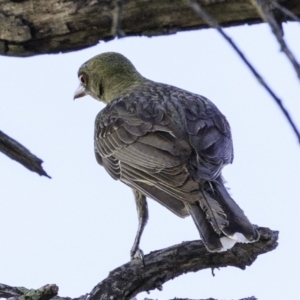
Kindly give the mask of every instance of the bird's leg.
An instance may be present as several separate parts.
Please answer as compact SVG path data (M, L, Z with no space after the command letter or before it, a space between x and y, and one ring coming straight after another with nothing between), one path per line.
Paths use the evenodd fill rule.
M134 242L134 243L131 249L131 257L132 259L137 258L143 259L143 253L141 249L139 247L140 240L144 229L148 219L148 208L146 198L142 193L137 190L133 189L133 191L135 198L139 225L138 223L138 228Z

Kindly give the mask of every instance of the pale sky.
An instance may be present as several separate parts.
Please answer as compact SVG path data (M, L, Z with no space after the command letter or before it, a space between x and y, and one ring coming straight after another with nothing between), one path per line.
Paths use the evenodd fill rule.
M180 33L170 36L147 38L143 37L127 38L101 43L94 47L71 53L23 58L0 57L0 78L2 86L0 114L0 129L20 142L44 161L43 166L52 179L40 177L0 153L0 209L1 213L0 224L1 247L0 262L0 283L29 288L38 288L46 284L55 283L60 287L60 296L77 297L88 292L112 270L127 262L137 227L136 210L131 190L120 182L114 181L95 160L93 150L93 129L95 116L105 106L89 97L73 100L73 95L78 84L77 71L81 64L95 55L109 51L119 52L129 58L142 75L152 80L169 84L203 95L213 101L226 116L232 127L235 156L233 164L225 168L223 173L233 197L253 223L280 231L278 248L272 252L259 256L256 262L244 271L230 267L216 270L214 278L209 270L187 274L165 284L162 292L154 291L138 295L139 300L147 297L160 300L178 297L195 299L212 297L225 300L254 296L264 300L300 299L299 282L299 244L300 147L294 134L275 103L260 85L233 51L213 29ZM300 128L300 85L295 73L266 25L254 25L225 29L283 101ZM200 239L192 218L180 219L149 198L149 221L141 241L141 247L145 253L190 240ZM300 28L298 24L284 25L285 38L300 61Z

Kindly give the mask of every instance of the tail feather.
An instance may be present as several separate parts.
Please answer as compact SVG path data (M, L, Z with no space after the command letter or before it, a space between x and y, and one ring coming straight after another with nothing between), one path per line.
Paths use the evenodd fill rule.
M217 234L221 234L223 230L228 224L227 216L226 215L219 203L214 199L207 193L202 190L201 190L200 194L199 203L201 208L205 214L207 219L211 224L214 230Z
M222 208L226 215L228 220L228 224L221 230L226 236L234 239L240 242L256 242L259 238L259 233L250 222L248 218L245 215L243 211L236 203L231 197L225 187L221 178L218 178L213 184L215 188L214 194L218 202Z
M224 185L221 176L214 181L209 182L207 181L203 184L201 184L200 196L198 202L193 204L186 204L187 208L193 219L203 241L208 251L213 252L220 252L231 248L236 242L245 243L254 242L259 239L259 234L258 232L245 215L243 211L230 196Z
M220 240L220 236L216 233L210 223L207 219L206 215L204 212L196 202L196 204L192 204L188 203L186 206L189 212L192 217L199 232L202 240L208 251L213 252L217 252L222 251L222 244Z

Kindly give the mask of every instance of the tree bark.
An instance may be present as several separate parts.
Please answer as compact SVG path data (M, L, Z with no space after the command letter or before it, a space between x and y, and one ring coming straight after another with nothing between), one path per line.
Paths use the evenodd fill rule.
M141 292L157 289L162 289L162 285L166 282L179 276L191 272L195 272L205 269L212 269L224 267L231 266L239 268L243 270L254 262L258 255L274 250L277 247L278 233L267 228L258 228L260 235L260 240L251 244L237 244L229 251L218 253L211 253L207 251L201 240L186 242L160 250L152 252L144 257L144 261L139 259L135 259L111 271L108 277L95 286L91 292L76 299L64 298L56 296L59 288L55 285L49 285L37 290L30 290L23 288L15 288L0 284L0 298L10 298L10 300L48 300L52 298L56 300L106 300L110 299L127 300L131 299ZM247 299L255 300L255 296Z
M100 41L107 41L116 37L135 36L139 35L150 36L170 34L186 30L207 28L207 25L192 8L189 0L108 0L104 1L88 0L84 1L80 0L50 0L46 1L34 0L0 0L0 54L12 56L28 56L46 53L53 53L73 51L88 47L96 44ZM228 26L261 23L262 21L256 9L250 1L228 0L197 0L222 26ZM276 0L297 15L300 16L300 0Z
M18 142L7 135L1 131L0 132L0 151L12 159L18 162L28 169L33 172L35 172L42 176L47 176L45 177L51 178L44 170L42 166L43 161L32 153Z

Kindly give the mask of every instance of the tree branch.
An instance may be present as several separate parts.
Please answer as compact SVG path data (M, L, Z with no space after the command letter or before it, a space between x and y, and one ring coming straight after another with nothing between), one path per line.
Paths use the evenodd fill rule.
M203 20L212 27L216 29L223 37L232 47L247 66L251 71L258 81L267 91L275 101L284 115L295 133L299 143L300 143L300 132L284 105L282 101L273 91L265 81L261 75L260 75L233 41L222 29L218 22L209 14L203 9L203 7L194 0L187 0L194 9Z
M284 7L278 3L274 1L272 1L272 5L279 10L284 14L291 20L295 20L294 21L300 22L300 18L298 16L288 9Z
M58 293L58 288L55 284L49 285L49 284L42 287L36 290L32 289L27 289L23 287L12 287L7 285L1 284L0 285L0 298L6 298L22 300L49 300L55 297Z
M2 152L9 157L14 160L18 162L31 171L35 172L42 176L42 175L51 178L44 170L41 165L44 162L39 158L37 157L33 154L26 148L23 146L18 142L7 135L1 131L0 132L0 152Z
M54 53L78 50L94 45L100 41L107 41L119 36L152 36L170 34L186 30L207 28L206 22L199 18L187 2L183 0L170 1L164 0L118 0L96 1L90 0L80 1L66 0L62 1L54 0L41 1L37 0L26 1L22 0L2 0L0 8L0 54L14 56L27 56L45 53ZM197 3L201 4L223 27L227 26L262 23L262 21L256 10L249 1L231 0L198 0ZM300 16L300 2L296 0L277 0L277 2L282 3L296 15Z
M300 81L300 66L295 57L285 42L284 38L283 37L283 33L281 28L281 24L278 24L272 13L270 9L270 4L265 1L267 0L250 0L253 5L257 10L262 19L270 25L272 31L279 43L281 48L281 51L284 52L288 59L291 63L295 70Z
M229 251L218 253L211 253L207 251L201 240L186 242L160 250L152 252L144 257L144 262L138 259L133 260L111 271L108 277L94 287L92 291L87 295L76 298L76 300L105 300L110 299L127 300L131 299L141 292L157 289L162 289L162 285L168 281L189 272L196 272L205 269L213 269L231 266L239 268L243 270L254 262L258 255L274 250L277 247L278 233L267 228L258 228L260 235L260 240L251 244L237 244ZM9 300L21 300L18 288L11 288L11 290L6 286L0 284L0 297L8 298L13 297ZM54 300L75 300L75 299L55 297ZM46 300L41 297L35 297L34 300ZM52 285L54 290L56 286ZM25 289L25 295L27 290Z

